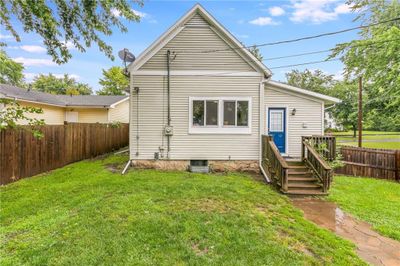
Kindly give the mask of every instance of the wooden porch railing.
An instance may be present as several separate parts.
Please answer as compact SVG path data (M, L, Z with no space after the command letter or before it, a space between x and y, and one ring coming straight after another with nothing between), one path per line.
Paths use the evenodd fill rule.
M323 157L327 159L329 161L333 161L336 157L336 138L333 136L328 136L314 135L312 136L303 136L302 138L302 142L306 141L311 142L312 142L312 145L319 145L324 144L326 145L326 149L322 150Z
M282 191L287 192L288 190L288 166L272 139L272 137L267 135L262 135L262 166L274 183L276 183L280 186Z
M313 172L315 176L319 179L323 186L323 192L327 192L330 187L330 184L332 180L332 168L322 159L317 151L309 144L308 140L303 139L302 144L302 159L309 167Z

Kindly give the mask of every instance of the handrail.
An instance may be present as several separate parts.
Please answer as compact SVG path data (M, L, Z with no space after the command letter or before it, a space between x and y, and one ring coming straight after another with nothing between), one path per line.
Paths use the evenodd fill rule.
M283 191L288 191L288 170L289 166L288 165L281 155L278 149L273 141L271 136L263 135L262 138L262 168L266 171L273 181L279 185Z
M333 169L322 159L318 153L311 145L306 142L302 143L307 147L308 151L311 152L316 159L324 168L324 169L329 170Z
M323 186L323 192L327 192L330 186L330 185L332 178L332 169L324 160L312 146L305 140L303 140L302 145L302 159L311 169L321 182Z

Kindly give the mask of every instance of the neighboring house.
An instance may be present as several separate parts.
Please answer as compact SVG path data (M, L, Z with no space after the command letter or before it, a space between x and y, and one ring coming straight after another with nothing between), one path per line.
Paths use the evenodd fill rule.
M339 124L329 111L325 111L325 127L326 129L343 130L343 125Z
M19 88L14 86L0 84L0 98L5 98L15 100L22 106L29 106L41 108L44 114L27 114L28 117L34 117L40 119L44 119L46 124L63 124L65 120L66 122L91 123L110 123L114 122L129 123L129 96L108 96L86 95L57 95ZM22 125L26 121L20 121Z
M261 154L261 134L272 134L281 153L286 156L299 157L301 153L301 136L320 135L324 133L324 106L338 102L338 99L270 80L273 73L256 58L200 5L196 5L180 19L140 55L129 67L131 83L130 158L137 166L184 169L190 164L210 163L214 168L237 169L257 169Z

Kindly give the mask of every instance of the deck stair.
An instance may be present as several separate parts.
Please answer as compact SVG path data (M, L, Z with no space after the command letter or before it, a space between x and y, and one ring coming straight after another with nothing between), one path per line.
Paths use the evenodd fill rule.
M332 169L322 156L318 153L311 142L305 137L302 138L302 145L301 158L295 160L283 157L276 146L271 136L263 135L262 140L262 161L261 166L262 170L280 190L282 193L290 195L327 195L331 184L333 171ZM328 140L331 138L325 137L315 136L314 139L319 140Z
M323 186L320 182L318 178L314 176L313 172L311 170L304 162L300 161L286 161L288 165L288 191L281 191L285 194L292 195L327 195L323 191Z

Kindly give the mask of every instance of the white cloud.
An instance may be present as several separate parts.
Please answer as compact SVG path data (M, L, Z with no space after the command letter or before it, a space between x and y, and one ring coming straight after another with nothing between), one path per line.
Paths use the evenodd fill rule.
M24 45L20 46L21 49L28 52L33 53L41 53L46 52L46 49L44 47L36 45Z
M19 63L21 63L25 66L52 66L56 65L56 63L49 59L31 58L18 57L16 58L11 58L15 61Z
M136 15L140 17L140 18L144 18L148 16L148 14L134 9L131 10L136 14L134 15Z
M292 6L290 7L294 9L291 15L290 20L298 23L309 21L317 24L328 21L336 20L340 14L346 14L350 12L349 6L343 3L340 3L336 0L317 0L319 1L311 0L292 0Z
M271 16L281 16L285 14L285 10L282 8L278 6L275 6L268 9L268 10Z
M134 9L131 9L133 13L141 18L149 17L148 16L148 14ZM114 16L119 17L120 17L121 13L120 11L116 9L112 9L111 11Z
M279 25L280 23L275 21L270 17L259 17L257 18L248 22L251 24L258 25L258 26L273 25Z
M11 39L14 37L11 35L6 35L0 34L0 39Z

